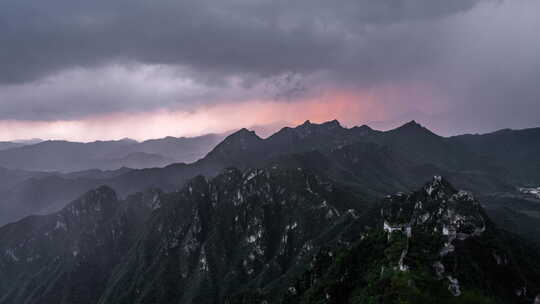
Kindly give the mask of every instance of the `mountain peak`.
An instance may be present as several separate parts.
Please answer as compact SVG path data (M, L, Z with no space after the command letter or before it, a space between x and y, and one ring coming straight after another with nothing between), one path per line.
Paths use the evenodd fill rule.
M84 214L101 214L106 217L113 215L118 206L118 199L115 191L111 188L107 186L100 186L99 188L89 191L66 207L63 212L67 212L77 217Z
M337 127L341 127L341 125L337 119L334 119L334 120L323 122L319 124L315 123L313 123L309 120L307 120L302 124L296 127L299 128L318 127L326 127L326 128L330 127L332 128Z
M365 125L357 126L355 126L351 128L351 131L360 136L363 136L372 134L376 132L376 131L367 125L363 124Z
M439 136L434 133L414 120L411 120L401 126L387 132L394 133L398 132L401 133L405 132L405 135L413 135L417 134L420 135Z
M341 125L337 119L333 119L335 120L328 121L321 124L323 126L334 128L337 127L341 127Z
M330 134L334 134L334 131L339 131L343 129L337 120L328 121L319 124L306 120L303 124L291 129L287 129L285 128L280 131L280 133L284 133L293 134L302 138L310 137L315 135L316 136L323 134L327 135Z
M245 136L249 137L253 137L260 138L256 135L255 131L249 130L245 128L243 128L230 135L229 137L232 136L240 136L245 137Z
M300 130L325 129L326 130L331 129L342 128L342 127L338 120L335 119L331 121L327 121L319 124L315 123L313 123L309 120L307 120L302 124L293 129Z
M243 128L228 136L211 151L208 155L229 155L239 151L244 151L252 148L263 140L263 139L258 136L255 131L251 131L245 128Z
M356 126L352 128L364 129L369 130L373 130L371 127L365 124L364 124L360 126Z
M245 128L243 128L239 130L228 136L227 137L224 141L232 140L235 141L237 140L248 143L250 142L262 140L261 139L254 131L249 130Z
M424 190L428 196L433 197L441 197L451 195L457 192L449 182L441 176L434 176L432 180L424 186Z
M244 142L249 141L247 142L263 140L253 131L249 130L245 128L243 128L228 136L223 140L222 144L226 144L240 141Z
M463 245L462 241L470 238L478 240L483 234L487 227L487 223L480 204L464 191L456 192L448 182L439 176L435 176L422 190L407 196L403 195L398 195L388 198L380 213L384 219L383 228L388 234L388 241L394 240L395 234L400 234L405 240L400 254L395 256L396 267L401 271L408 271L414 267L420 256L428 252L430 257L438 257L438 260L431 264L436 277L447 286L448 291L454 296L462 295L462 287L460 283L464 269L458 269L459 264L451 261L446 256L456 258L463 254L458 247ZM430 237L440 241L437 245L428 248L424 248L422 252L414 251L414 246L418 244L418 235ZM450 198L442 194L452 194Z
M127 143L137 143L139 142L135 140L128 137L125 137L119 140L118 141L118 142Z
M408 122L403 125L402 124L402 129L403 127L408 128L423 128L423 126L414 120L412 120Z

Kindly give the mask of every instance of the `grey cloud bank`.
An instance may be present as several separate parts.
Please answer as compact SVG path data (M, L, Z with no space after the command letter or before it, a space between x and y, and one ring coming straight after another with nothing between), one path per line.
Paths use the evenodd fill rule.
M425 109L426 101L410 100L405 97L381 102L381 106L404 109L395 117L416 111L424 112L435 123L482 131L492 128L540 125L540 91L537 79L540 74L540 40L535 37L540 30L539 1L443 1L423 0L401 1L344 1L337 3L326 1L251 1L237 0L215 1L93 1L89 2L10 0L0 4L0 119L29 120L73 119L116 112L147 111L160 108L193 110L201 106L227 101L274 98L276 102L293 101L326 89L361 90L392 86L403 87L420 84L433 92L433 102L441 106Z
M2 29L2 81L7 82L22 82L40 77L49 73L75 66L91 66L122 59L155 64L180 64L192 66L210 73L253 73L257 75L269 75L291 70L305 72L338 66L347 54L356 53L358 48L368 51L370 46L363 46L364 40L380 27L438 17L469 9L475 1L447 1L419 0L398 2L394 1L341 1L339 5L326 1L238 1L234 0L214 1L205 0L193 1L106 1L100 0L87 3L57 0L47 1L10 1L0 3Z

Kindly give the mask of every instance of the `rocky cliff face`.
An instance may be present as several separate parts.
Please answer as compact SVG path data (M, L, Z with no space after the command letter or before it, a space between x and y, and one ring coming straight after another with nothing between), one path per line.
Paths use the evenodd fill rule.
M142 197L132 196L127 202L119 201L113 190L107 187L101 187L86 194L57 213L45 216L32 216L18 222L0 228L0 303L95 303L100 295L112 270L129 249L149 211L149 207L142 201Z
M436 176L431 183L426 185L422 191L409 195L399 194L395 196L388 197L381 212L384 221L383 228L388 234L388 239L396 237L405 239L403 248L398 260L398 270L403 271L408 270L407 261L415 263L414 259L409 257L409 250L415 246L416 234L427 236L431 235L438 240L439 245L420 248L434 258L433 267L438 278L448 280L448 290L454 295L458 297L461 293L459 281L451 270L456 268L456 264L450 262L449 256L455 252L456 242L464 241L472 237L481 237L486 228L486 219L478 202L468 192L454 190L451 185L440 177ZM492 253L497 259L501 259L497 253Z
M479 202L469 193L456 190L441 177L436 177L419 191L407 194L401 193L386 197L379 212L380 221L377 226L362 233L360 239L348 247L341 247L335 255L318 254L316 265L296 282L294 302L315 303L322 301L332 303L533 303L540 286L538 257L528 251L523 251L518 241L494 227L485 214Z
M104 187L90 192L58 213L48 216L32 217L0 229L0 303L249 303L533 303L540 290L540 259L519 240L497 229L485 214L479 202L469 193L456 190L441 177L436 177L419 191L388 196L382 202L367 204L346 187L328 182L303 169L274 168L241 170L231 168L212 179L197 177L180 190L170 193L152 191L135 195L124 201L119 201L111 189Z
M129 257L122 263L100 303L138 303L171 301L177 303L222 303L236 294L259 289L269 301L278 299L288 286L287 281L305 268L310 258L325 244L350 227L358 213L350 208L355 202L330 184L325 183L300 169L285 171L276 168L267 170L249 170L244 172L231 168L211 181L201 177L193 180L181 191L162 198L160 208L152 215L145 235L138 241Z
M246 172L231 169L211 181L201 178L194 180L181 192L165 197L150 221L149 231L137 244L129 259L119 267L100 303L141 303L171 299L178 303L325 303L396 303L400 302L429 303L440 301L451 303L532 303L538 289L539 267L531 262L527 252L514 251L513 241L495 228L472 195L455 189L441 177L436 177L419 191L407 194L401 193L386 198L379 208L361 209L353 197L301 170L274 170L250 170Z

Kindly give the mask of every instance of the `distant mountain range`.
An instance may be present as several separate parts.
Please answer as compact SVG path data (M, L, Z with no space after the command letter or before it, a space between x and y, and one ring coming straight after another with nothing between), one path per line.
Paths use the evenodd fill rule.
M538 187L540 182L540 129L505 130L483 135L465 135L446 138L437 135L413 121L393 130L385 132L374 130L367 126L344 128L336 120L316 125L308 121L294 128L284 128L264 140L253 132L243 129L228 136L218 144L204 157L192 163L175 163L162 168L134 169L124 168L110 171L92 170L70 173L39 173L17 170L0 170L6 181L0 188L0 223L6 223L31 214L43 214L57 210L86 191L104 184L112 187L120 197L149 188L158 188L167 192L179 189L184 182L200 174L210 177L215 176L227 167L236 167L243 170L249 168L270 168L277 166L284 168L305 168L334 182L338 182L362 194L366 199L375 200L397 191L407 191L421 186L424 181L435 175L443 175L458 187L476 193L486 205L487 211L506 207L498 198L503 194L525 202L518 214L535 221L539 204L528 201L516 188L524 186ZM169 146L182 147L175 139L136 144L128 142L77 144L46 142L31 146L3 151L10 155L16 154L32 163L36 147L42 152L47 146L67 145L73 147L64 151L64 155L87 150L98 152L100 147L112 145L123 151L124 146L160 146L164 152ZM507 212L507 225L511 227L516 219ZM76 166L78 156L63 156ZM172 159L175 150L161 153ZM157 152L158 148L146 148L143 153ZM40 159L55 158L55 154L48 154ZM63 163L59 157L49 163ZM530 229L521 233L531 234ZM208 144L214 139L205 139Z
M27 139L25 140L5 141L0 141L0 151L2 150L6 150L8 149L21 147L27 145L36 144L41 142L44 140L38 139Z
M209 134L203 136L187 138L168 137L140 142L130 139L124 139L116 141L100 141L85 143L63 141L17 142L0 142L0 166L9 169L33 171L46 171L69 172L93 169L108 170L118 169L122 167L139 168L161 167L173 163L180 162L191 163L202 157L226 136L225 134Z
M2 150L6 150L8 149L21 147L25 145L26 144L11 142L0 142L0 151Z
M162 167L139 169L123 167L115 170L88 169L72 172L45 172L26 170L16 167L0 169L0 235L0 303L80 303L84 304L179 303L540 303L540 199L521 190L540 187L540 129L504 130L488 134L441 137L413 121L393 130L381 132L364 125L346 129L335 120L320 124L308 122L293 128L284 128L265 139L244 128L226 137L201 158L191 163L175 163ZM173 159L175 153L187 153L187 141L173 138L141 143L124 141L88 143L47 142L0 151L0 159L19 156L26 169L44 165L76 168L80 159L120 160L135 154L154 154ZM194 139L192 152L216 138Z

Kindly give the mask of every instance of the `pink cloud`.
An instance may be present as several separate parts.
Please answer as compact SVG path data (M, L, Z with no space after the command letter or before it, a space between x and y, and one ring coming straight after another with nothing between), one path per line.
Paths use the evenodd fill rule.
M308 119L314 122L320 122L334 119L338 119L346 124L354 124L376 118L383 118L384 111L378 108L372 95L355 92L347 92L338 91L324 94L320 97L291 102L278 102L271 100L254 100L242 102L231 102L201 107L192 112L182 111L158 110L149 112L131 113L120 113L89 117L78 120L48 121L0 121L0 139L9 140L34 137L83 141L115 139L129 137L140 140L168 136L193 136L213 132L222 132L250 126L261 126L274 124L278 122L293 125L301 123Z
M345 90L331 89L316 96L288 102L284 101L266 100L232 101L200 106L192 111L160 109L133 113L117 113L91 116L76 120L42 121L0 121L0 140L9 140L25 138L64 139L78 141L109 140L128 137L140 140L170 136L193 136L211 133L220 133L246 127L258 127L266 130L265 135L285 125L291 126L300 124L306 120L321 122L337 119L346 126L351 126L366 123L392 120L406 109L432 114L445 109L437 104L437 97L426 86L410 84L402 87L380 87L362 90Z

